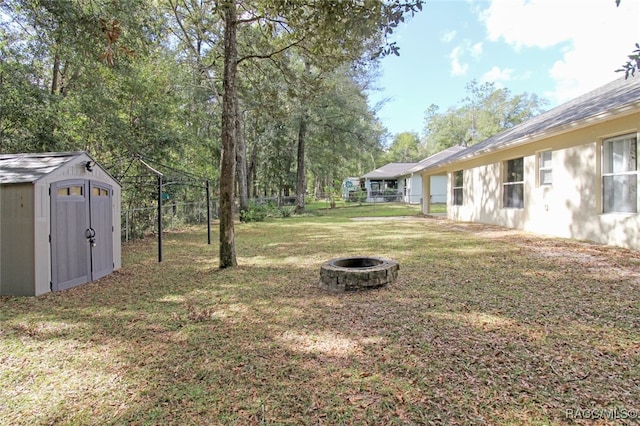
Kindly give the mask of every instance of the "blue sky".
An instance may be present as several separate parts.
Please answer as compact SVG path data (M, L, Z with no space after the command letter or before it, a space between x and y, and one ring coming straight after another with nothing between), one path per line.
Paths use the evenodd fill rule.
M432 104L438 105L442 111L454 106L466 96L465 85L474 79L480 82L494 82L496 86L509 89L512 94L534 93L548 101L547 109L569 100L623 75L613 71L621 66L640 38L640 0L623 0L617 9L613 0L427 0L421 12L400 26L391 39L400 45L400 57L390 56L382 59L376 90L369 93L370 106L386 100L378 112L379 118L392 135L405 131L422 133L425 110Z

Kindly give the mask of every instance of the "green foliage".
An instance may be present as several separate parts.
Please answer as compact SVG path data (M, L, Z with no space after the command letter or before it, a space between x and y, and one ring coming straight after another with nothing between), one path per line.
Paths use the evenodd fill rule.
M632 51L632 54L628 55L628 59L626 63L620 68L615 71L617 72L625 72L625 79L628 79L630 75L635 77L635 73L640 70L640 43L635 44L636 49Z
M265 220L267 216L270 209L268 205L264 204L257 204L250 201L248 209L242 210L240 212L240 221L245 223L256 222L261 222Z
M348 197L347 201L350 202L356 202L360 204L361 204L366 201L367 195L367 191L364 189L360 189L355 191L350 191Z
M386 162L416 162L423 158L424 158L423 153L421 150L420 139L418 134L414 132L404 132L396 135L386 155Z
M288 218L293 216L295 212L295 206L278 206L272 201L263 204L259 204L250 200L248 209L242 210L240 212L240 220L245 223L256 222L261 222L269 218Z
M335 180L329 185L325 186L324 190L326 199L330 202L330 208L335 208L336 204L336 200L340 197L341 192L341 188L342 182L339 180Z
M155 202L144 176L149 172L130 165L136 154L209 178L227 213L235 176L227 167L233 163L233 142L222 149L221 141L244 134L247 148L247 175L252 194L283 195L291 193L301 179L295 173L300 164L306 167L306 177L313 192L344 175L359 175L370 169L382 149L383 128L367 102L366 92L377 63L370 58L399 52L387 39L401 21L421 9L422 1L349 0L338 2L287 2L267 0L249 0L242 2L149 2L145 0L40 1L4 0L0 8L0 152L86 150L117 176L127 176L123 193L124 207L146 209ZM231 96L238 109L222 113L223 87L224 54L222 39L230 28L237 29L237 56L225 63L238 65L238 74L232 78L238 95ZM241 19L226 27L222 16L232 7L242 7ZM295 142L304 120L306 150L298 155ZM261 216L259 212L243 213L248 221ZM235 114L243 115L235 130ZM222 132L222 120L232 132ZM290 215L285 209L271 214ZM187 192L174 195L188 199Z
M630 75L634 76L637 71L640 71L640 42L635 44L636 49L632 51L628 58L627 62L620 68L615 71L618 72L625 72L625 79L628 79ZM620 7L621 0L616 0L616 7Z
M494 83L488 83L480 84L474 80L466 86L467 96L460 102L459 106L451 107L444 112L440 112L439 107L432 104L425 113L424 142L426 154L431 155L449 147L457 145L470 146L482 141L504 130L514 126L536 115L541 112L546 101L540 99L537 95L525 93L513 96L507 88L496 88Z
M288 218L293 216L296 210L296 206L281 206L271 211L271 216L277 218Z

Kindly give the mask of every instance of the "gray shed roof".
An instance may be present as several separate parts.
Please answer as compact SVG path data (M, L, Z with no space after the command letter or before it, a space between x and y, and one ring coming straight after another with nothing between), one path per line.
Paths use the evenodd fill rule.
M52 172L66 163L77 157L87 153L81 152L64 152L60 153L45 153L23 154L0 154L0 184L15 183L30 183L35 182L44 176Z
M439 152L427 158L422 160L413 167L407 171L409 173L413 173L418 172L431 166L465 149L464 147L456 145Z
M363 178L368 179L375 179L396 178L396 177L407 173L408 170L418 164L414 162L410 163L405 163L395 162L393 163L389 163L362 176Z
M547 135L581 127L603 121L614 116L640 109L640 75L626 79L622 77L570 101L528 120L470 147L426 167L423 170L440 166L476 156L486 154L537 140Z

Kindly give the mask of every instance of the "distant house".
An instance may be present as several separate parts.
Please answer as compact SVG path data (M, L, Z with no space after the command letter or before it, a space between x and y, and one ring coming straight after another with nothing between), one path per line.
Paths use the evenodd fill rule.
M367 201L401 201L413 204L421 204L423 195L421 170L465 148L455 146L444 150L420 161L411 163L407 162L388 163L384 166L362 176L365 181L365 187L367 191ZM430 197L431 203L446 203L446 177L431 179Z
M354 193L360 192L360 178L354 177L348 177L343 179L341 186L342 198L346 200L352 198Z
M594 241L600 243L640 249L640 224L638 192L638 137L640 130L640 76L616 80L440 161L422 168L423 181L427 182L442 176L447 178L447 217L453 220L494 224L554 236ZM430 200L429 185L423 185L423 199ZM422 210L429 212L429 203L425 202Z
M365 182L365 188L367 192L367 202L384 201L401 201L404 190L404 180L399 180L398 177L406 174L408 170L418 163L413 162L411 163L396 162L389 163L362 176Z
M420 161L406 171L405 174L398 176L398 181L402 182L403 192L403 200L408 203L415 204L421 203L423 199L422 176L420 171L464 149L462 146L453 146ZM435 176L430 182L429 200L433 204L437 204L446 203L447 195L447 181L446 176Z

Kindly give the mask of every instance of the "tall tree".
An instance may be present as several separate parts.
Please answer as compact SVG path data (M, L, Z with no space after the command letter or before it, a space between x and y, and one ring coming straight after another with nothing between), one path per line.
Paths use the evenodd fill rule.
M494 83L488 83L480 84L474 80L466 85L467 95L457 107L451 107L444 112L440 112L437 106L431 105L425 113L424 142L428 154L430 155L454 145L471 146L540 113L546 102L534 94L525 93L513 96L509 90L504 88L496 88Z
M413 13L421 9L422 1L404 2L397 0L388 3L375 0L348 0L339 2L291 3L278 1L242 2L242 17L237 12L238 4L234 1L226 1L220 5L224 13L224 37L225 43L223 96L221 180L220 189L221 204L220 219L220 269L236 265L233 219L233 182L235 175L232 163L235 159L236 138L235 129L235 105L237 98L236 84L238 59L237 42L238 27L243 24L264 25L273 36L278 34L284 43L274 47L270 52L255 53L240 59L259 58L269 58L294 46L300 46L320 57L336 55L346 51L349 57L358 57L369 45L369 41L390 33L404 18L404 13ZM231 106L225 111L225 103Z
M402 132L395 136L387 154L387 162L411 162L420 161L422 154L420 144L420 139L418 134L414 132Z
M220 249L219 264L221 268L231 267L237 265L235 246L235 235L233 214L236 155L237 120L236 115L238 110L237 80L238 55L237 48L237 28L239 24L235 2L224 2L222 8L224 15L224 71L223 75L222 130L221 172L220 187Z

